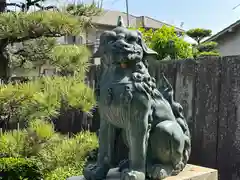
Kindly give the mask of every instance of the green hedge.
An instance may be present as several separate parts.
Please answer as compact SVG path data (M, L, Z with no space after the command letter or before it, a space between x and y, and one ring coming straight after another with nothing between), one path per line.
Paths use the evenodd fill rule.
M22 158L16 158L10 157L8 158L1 158L0 161L0 179L3 180L29 180L31 179L38 180L42 179L42 175L40 170L35 162L28 159Z
M13 178L7 178L10 180L17 180L16 175L21 171L19 177L24 175L30 177L34 177L34 172L36 175L39 169L44 180L64 180L68 177L82 174L83 168L88 158L90 152L98 147L98 140L95 134L85 131L79 133L72 137L68 137L55 132L52 124L46 121L40 120L36 120L29 123L29 127L25 129L5 132L0 137L0 172L6 176L6 174L12 174ZM28 180L37 180L37 178L31 178ZM5 156L5 158L1 158L2 155ZM20 166L22 170L18 170ZM28 167L30 171L27 171ZM6 158L11 157L13 158Z

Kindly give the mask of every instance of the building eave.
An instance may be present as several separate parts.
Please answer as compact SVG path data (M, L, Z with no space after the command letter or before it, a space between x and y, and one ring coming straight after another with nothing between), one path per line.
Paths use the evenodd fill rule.
M237 21L229 26L225 28L219 32L209 38L204 41L205 42L214 41L218 38L225 35L227 33L232 31L232 30L240 25L240 20Z
M100 26L116 27L115 22L115 18L113 22L112 16L113 17L116 16L116 18L120 16L118 15L123 15L126 21L126 17L128 15L124 12L118 11L104 10L101 15L97 16L92 19L92 24ZM137 22L139 18L139 20L142 18L151 20L150 21L150 23L145 23L143 22L143 26L146 28L156 29L161 28L161 26L165 25L170 27L174 27L176 31L180 32L184 32L186 31L182 29L173 25L171 25L162 21L158 20L148 16L137 16L130 14L129 13L130 21L130 26L133 27L139 27L139 25ZM108 21L101 21L105 18L109 18L112 20ZM110 15L113 15L109 17L106 17ZM144 21L146 20L142 20Z

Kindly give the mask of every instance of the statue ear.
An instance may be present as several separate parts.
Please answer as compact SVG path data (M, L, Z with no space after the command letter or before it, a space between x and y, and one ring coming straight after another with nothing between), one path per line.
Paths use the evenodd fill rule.
M157 52L153 50L148 47L147 46L143 39L142 34L139 30L138 32L139 44L142 48L144 53L144 56L154 56L159 54Z
M105 32L100 35L99 46L97 50L93 55L93 58L97 58L102 57L104 50L105 45L105 41L106 37L105 36Z
M116 38L116 33L113 31L106 31L104 32L100 35L100 39L99 46L97 50L93 55L93 59L95 57L102 57L104 53L108 43Z
M99 51L99 47L96 52L92 55L92 58L98 58L102 56L101 54L102 54L100 50Z

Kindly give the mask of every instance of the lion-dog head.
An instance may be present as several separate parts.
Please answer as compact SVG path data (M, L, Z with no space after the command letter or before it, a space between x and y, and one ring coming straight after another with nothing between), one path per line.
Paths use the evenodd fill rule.
M124 25L121 17L119 17L118 23L116 28L115 28L111 31L106 31L101 34L100 39L100 43L99 47L97 51L94 55L94 57L102 57L102 61L107 64L112 65L110 64L121 65L123 62L124 64L135 63L141 61L145 61L147 56L152 56L158 54L156 52L148 48L146 44L144 43L142 35L139 31L126 28Z

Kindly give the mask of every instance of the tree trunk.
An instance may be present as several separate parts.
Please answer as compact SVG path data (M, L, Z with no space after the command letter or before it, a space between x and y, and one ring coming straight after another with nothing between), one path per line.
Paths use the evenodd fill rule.
M0 0L0 12L4 12L6 7L6 0Z
M0 85L2 81L5 82L8 80L8 60L4 55L4 48L0 48ZM6 0L0 0L0 13L5 11L6 5Z
M7 83L9 79L9 61L7 57L6 59L6 56L2 53L4 52L0 52L0 79L3 83Z
M8 53L6 49L7 45L7 42L1 42L0 45L0 84L1 82L4 83L8 83L9 77L10 77L10 73L9 58Z

